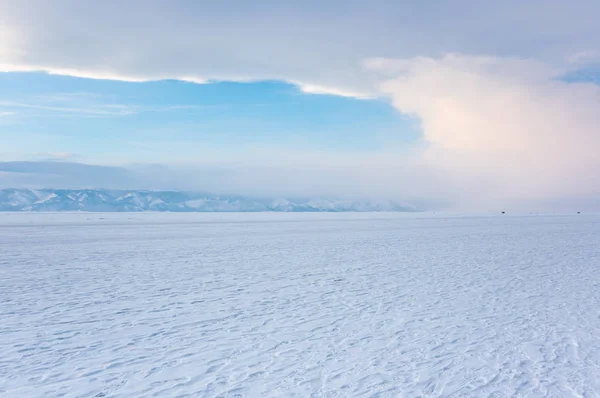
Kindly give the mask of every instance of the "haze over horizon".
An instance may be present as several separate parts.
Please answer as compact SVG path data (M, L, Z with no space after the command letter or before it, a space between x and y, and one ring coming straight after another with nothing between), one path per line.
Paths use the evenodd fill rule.
M76 187L197 190L259 196L327 196L364 197L423 202L432 208L473 209L509 208L600 209L600 82L599 3L592 1L508 1L496 4L459 1L445 4L417 1L395 2L276 2L132 1L124 3L80 1L0 0L0 188L50 185L45 188ZM27 170L15 168L15 162L29 162Z

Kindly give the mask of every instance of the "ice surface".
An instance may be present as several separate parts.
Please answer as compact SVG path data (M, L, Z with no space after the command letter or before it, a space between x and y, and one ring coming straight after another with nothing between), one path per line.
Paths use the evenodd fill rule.
M0 214L0 397L209 397L224 396L271 397L397 396L406 397L596 397L600 395L600 216L446 217L415 214L32 214Z

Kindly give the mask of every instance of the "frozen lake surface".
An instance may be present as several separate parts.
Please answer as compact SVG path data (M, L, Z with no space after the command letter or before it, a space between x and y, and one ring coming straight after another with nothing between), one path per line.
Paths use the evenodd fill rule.
M348 397L600 397L600 215L451 217L416 214L38 214L0 214L0 396L5 397Z

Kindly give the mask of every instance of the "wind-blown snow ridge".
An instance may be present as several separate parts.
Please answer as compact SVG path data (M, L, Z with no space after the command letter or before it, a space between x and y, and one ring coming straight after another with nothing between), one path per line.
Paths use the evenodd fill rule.
M133 191L92 189L72 190L50 189L35 190L29 189L1 189L0 194L0 211L76 211L131 212L154 211L187 212L260 212L264 211L283 212L362 212L385 211L397 212L420 211L416 206L390 201L323 199L293 199L276 198L260 199L234 195L218 195L202 193L171 191L154 191L132 190Z

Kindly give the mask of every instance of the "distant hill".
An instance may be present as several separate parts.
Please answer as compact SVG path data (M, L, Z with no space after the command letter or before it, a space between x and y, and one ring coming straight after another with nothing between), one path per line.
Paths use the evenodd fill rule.
M218 195L202 193L170 191L120 190L84 189L79 190L63 189L1 189L0 194L0 211L79 211L102 212L132 212L155 211L186 212L261 212L265 211L282 212L408 212L420 211L415 207L407 204L388 201L325 199L287 199L281 198L261 199L232 195Z

